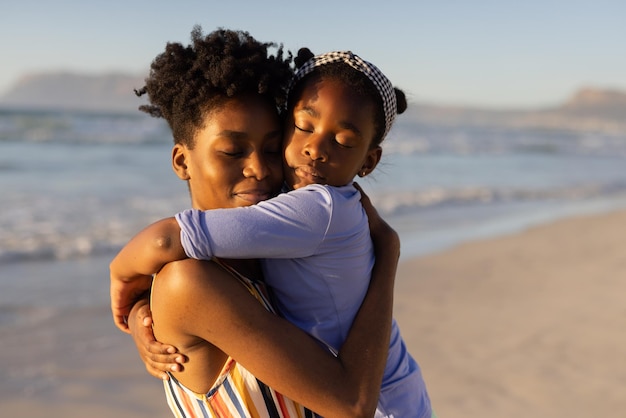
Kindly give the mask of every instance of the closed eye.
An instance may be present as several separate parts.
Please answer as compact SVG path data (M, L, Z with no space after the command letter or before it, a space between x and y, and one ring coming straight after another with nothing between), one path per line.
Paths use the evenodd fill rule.
M243 152L241 151L228 151L222 150L224 151L219 151L227 157L236 158L243 156Z
M299 131L304 132L311 133L314 131L307 129L303 128L295 124L294 123L295 128Z
M355 147L351 145L348 145L346 142L339 139L335 138L334 142L342 148L350 149Z

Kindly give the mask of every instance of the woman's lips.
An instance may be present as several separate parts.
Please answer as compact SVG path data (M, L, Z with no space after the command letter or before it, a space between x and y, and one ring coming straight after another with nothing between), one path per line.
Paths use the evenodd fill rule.
M234 193L237 197L253 204L269 199L271 197L271 193L265 189L253 189L249 190L245 190Z

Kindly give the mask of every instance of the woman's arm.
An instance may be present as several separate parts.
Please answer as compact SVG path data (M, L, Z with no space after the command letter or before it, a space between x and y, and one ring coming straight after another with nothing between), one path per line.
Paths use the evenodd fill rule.
M278 391L326 417L372 416L376 407L388 351L392 312L393 284L399 253L399 241L396 233L379 218L373 221L372 233L376 238L377 261L367 296L361 307L346 341L336 358L300 329L264 309L239 282L215 264L188 260L167 265L156 279L153 297L155 321L160 329L166 328L188 336L196 336L210 343L235 359L261 380Z
M311 255L324 237L325 225L331 220L332 206L328 204L332 199L329 191L322 187L315 187L310 191L286 193L253 206L203 211L192 209L177 214L175 218L168 218L155 222L136 235L120 252L110 264L111 296L111 308L116 326L124 332L129 332L126 319L135 300L150 287L152 275L160 270L166 263L187 258L185 250L194 258L209 260L214 256L225 258L266 258L281 257L295 258ZM181 224L183 228L184 249L181 241Z
M158 272L166 263L187 258L180 242L180 228L174 218L166 218L150 225L135 236L117 255L110 264L110 273L111 287L110 292L112 313L116 326L124 332L129 332L126 320L136 300L149 289L152 283L152 275Z
M391 302L391 284L382 279L372 281L370 292L346 342L336 358L315 340L294 325L268 311L236 280L216 264L191 259L166 265L156 278L153 290L153 312L157 337L164 342L180 341L180 338L168 339L171 335L186 336L186 341L206 341L232 357L270 387L326 417L347 417L372 416L377 404L388 346L391 318ZM184 373L197 373L193 384L188 379L181 380L199 393L210 389L216 373L215 367L224 363L222 358L217 364L209 362L199 373L187 367Z

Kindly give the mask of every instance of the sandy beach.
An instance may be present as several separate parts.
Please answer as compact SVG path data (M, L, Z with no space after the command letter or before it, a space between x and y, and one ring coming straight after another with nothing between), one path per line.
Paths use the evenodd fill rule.
M397 281L395 313L408 346L422 367L438 417L571 417L610 416L626 409L626 362L623 350L626 345L626 304L622 301L626 290L626 211L568 219L537 227L518 234L469 243L438 254L403 261ZM33 320L0 327L0 401L3 415L29 417L170 417L159 381L148 376L139 361L130 339L113 327L106 298L100 306L57 310L52 313L34 308L26 315ZM106 277L106 263L89 267L93 273ZM70 264L66 268L68 274L86 274Z
M626 289L626 212L562 220L515 235L471 243L440 254L403 263L397 283L396 315L411 351L421 363L434 405L440 417L567 417L614 416L626 410L626 305L623 300Z

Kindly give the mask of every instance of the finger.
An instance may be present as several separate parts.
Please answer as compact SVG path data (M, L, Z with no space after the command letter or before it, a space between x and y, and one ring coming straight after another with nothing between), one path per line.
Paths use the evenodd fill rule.
M145 326L138 330L145 345L145 348L148 353L155 354L174 355L178 350L173 346L168 344L164 344L156 340L151 326Z
M363 190L360 185L356 182L353 182L354 186L360 193L362 202L365 201L369 202L369 198L368 196Z
M187 357L182 354L175 351L175 347L163 345L159 343L150 344L146 349L145 357L151 361L155 363L170 364L182 364L187 362Z
M128 326L127 320L126 316L114 315L114 322L117 328L126 333L130 334L130 330Z
M140 354L147 370L151 375L158 378L167 380L168 376L165 372L179 372L184 370L182 363L188 361L187 357L179 353L173 354L167 353L166 349L174 348L155 342L139 347Z
M145 318L150 317L151 319L151 311L148 303L146 303L142 305L137 309L136 317L141 323Z
M159 370L152 367L148 364L146 363L145 367L149 374L159 379L163 380L167 380L169 379L169 375L164 371Z
M153 371L161 373L168 372L178 372L182 371L184 367L182 363L185 361L184 356L178 355L174 357L170 355L155 355L151 354L146 357L145 362L146 366L152 369Z
M173 346L168 344L164 344L154 340L147 343L146 348L147 352L154 355L168 355L174 357L181 354L177 354L178 350ZM153 334L150 333L150 337L154 339Z
M151 327L153 323L152 321L152 317L151 316L147 316L143 318L143 320L142 325L146 327Z
M142 325L146 327L150 327L151 326L153 322L150 308L148 304L145 304L138 308L136 316L137 319Z

